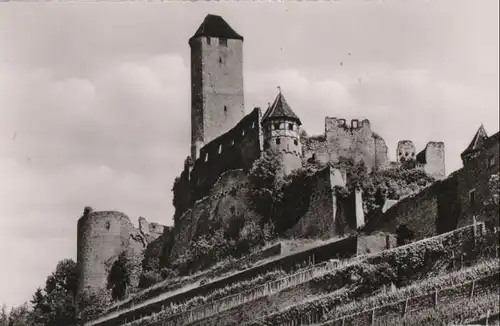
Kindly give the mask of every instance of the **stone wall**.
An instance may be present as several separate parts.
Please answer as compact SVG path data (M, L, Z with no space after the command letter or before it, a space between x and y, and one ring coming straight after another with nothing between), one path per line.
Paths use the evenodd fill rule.
M77 267L79 271L78 288L78 293L84 290L95 291L106 287L109 270L120 254L124 252L135 268L132 273L131 287L138 286L139 277L143 255L143 251L150 242L158 238L161 234L155 231L163 230L163 226L156 223L149 223L142 217L139 221L140 228L135 228L128 216L120 212L114 211L98 211L94 212L90 209L86 209L83 216L78 220L77 233ZM146 235L142 230L148 230Z
M378 230L392 233L396 233L397 228L401 225L406 225L409 229L413 231L416 239L422 239L437 234L436 222L438 214L438 195L439 191L437 186L434 184L416 194L402 199L392 206L383 214L372 216L365 227L365 231L371 231Z
M352 120L348 125L345 119L341 119L325 117L325 134L321 136L305 137L302 140L303 155L306 160L310 158L314 154L317 160L323 164L330 163L337 163L340 158L351 158L357 161L363 160L369 170L374 169L384 169L388 163L388 158L387 147L384 140L378 135L372 131L369 120Z
M485 214L485 206L489 206L488 202L491 198L492 194L489 185L489 180L492 174L499 174L499 135L498 133L484 141L486 142L483 150L478 152L474 158L465 162L464 166L458 175L459 181L459 188L458 193L463 210L459 225L465 225L472 223L472 217L476 215L480 220Z
M199 157L195 162L187 160L184 170L174 188L175 207L177 216L183 213L186 209L190 208L195 201L207 195L212 187L223 173L231 170L242 169L246 170L250 169L254 161L260 157L262 150L262 132L260 122L261 116L261 112L259 108L255 108L251 113L246 116L233 128L228 132L208 143L200 150Z
M129 257L141 254L142 249L146 247L146 240L133 225L128 217L124 213L113 211L104 211L100 212L90 212L81 217L78 222L77 234L77 263L79 271L78 294L83 290L95 291L106 287L108 273L112 265L121 253L125 251Z
M429 142L426 146L424 150L417 155L417 162L419 167L422 168L425 173L439 180L446 178L445 165L445 147L443 142Z
M329 167L319 171L313 176L313 183L314 185L310 200L309 209L299 220L296 225L287 232L287 236L297 238L315 238L324 239L344 234L351 231L356 230L359 216L356 212L357 207L356 200L360 200L360 196L355 195L350 198L342 199L337 195L334 188L337 186L345 186L346 182L344 174L340 170Z
M416 156L416 151L415 146L412 141L408 140L402 140L398 142L396 153L396 161L399 162L406 160L415 160Z

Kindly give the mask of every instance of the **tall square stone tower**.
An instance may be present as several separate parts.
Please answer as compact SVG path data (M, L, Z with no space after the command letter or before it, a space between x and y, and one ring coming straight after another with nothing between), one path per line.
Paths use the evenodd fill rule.
M237 124L245 116L244 105L243 72L243 37L233 30L222 17L214 15L207 15L203 22L189 41L191 52L191 124L192 133L191 156L195 161L199 156L199 150L205 144L225 133Z

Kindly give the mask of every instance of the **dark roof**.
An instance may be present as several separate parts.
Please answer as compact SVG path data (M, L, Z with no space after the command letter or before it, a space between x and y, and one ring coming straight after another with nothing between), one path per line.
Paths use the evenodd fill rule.
M477 131L468 147L462 152L462 155L472 152L480 148L488 137L483 125L481 123L481 125Z
M277 96L272 105L271 104L264 114L262 120L263 122L269 119L276 119L283 118L295 120L300 126L302 124L299 118L293 111L288 104L285 99L281 92Z
M233 29L230 26L221 16L214 15L208 14L205 18L201 25L195 33L190 39L190 41L194 38L202 36L221 37L231 39L238 39L243 41L243 37L240 35Z

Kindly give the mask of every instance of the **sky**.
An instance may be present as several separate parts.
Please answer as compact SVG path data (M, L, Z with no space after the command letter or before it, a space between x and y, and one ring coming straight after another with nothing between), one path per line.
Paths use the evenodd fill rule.
M279 84L288 102L301 119L308 134L322 134L325 116L344 118L369 118L373 130L386 139L391 160L395 160L397 140L413 140L419 152L430 141L445 141L447 174L461 167L460 155L482 122L490 135L499 130L499 43L499 4L498 0L382 1L350 1L276 3L250 2L203 3L199 2L47 3L4 3L0 5L0 229L0 304L17 305L27 301L63 257L76 259L76 224L86 205L98 210L120 210L136 222L139 216L171 226L173 213L171 188L174 178L179 175L190 148L190 86L188 41L208 13L221 15L244 38L244 76L246 113L256 106L264 108L275 98Z

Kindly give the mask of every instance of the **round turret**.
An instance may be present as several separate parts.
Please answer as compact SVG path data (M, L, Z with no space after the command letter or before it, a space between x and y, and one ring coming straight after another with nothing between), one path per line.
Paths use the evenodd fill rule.
M78 288L78 293L85 289L92 290L97 290L106 287L108 271L114 261L115 261L119 254L130 247L130 236L137 232L130 220L125 214L114 211L108 211L94 212L90 207L86 207L83 216L78 220L77 233L77 264L79 273Z
M267 110L262 119L262 123L264 136L264 149L270 149L281 154L282 158L283 167L285 174L302 166L302 151L300 139L300 130L301 122L297 115L293 112L280 91L277 97L273 103Z

